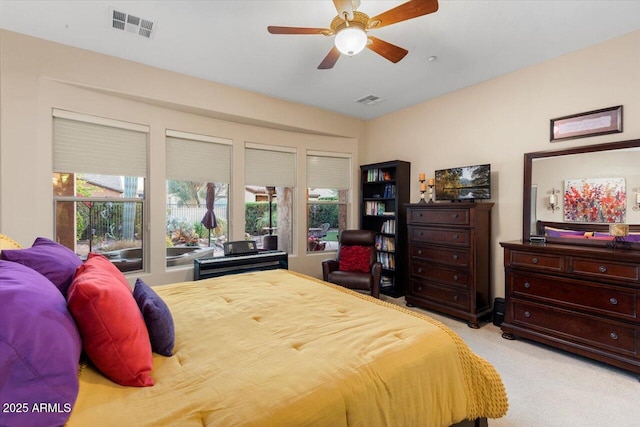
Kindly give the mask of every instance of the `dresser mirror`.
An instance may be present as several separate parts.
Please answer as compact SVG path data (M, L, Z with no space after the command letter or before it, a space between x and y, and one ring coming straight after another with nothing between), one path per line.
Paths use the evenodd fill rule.
M640 251L640 227L640 139L636 139L560 150L529 153L524 154L523 231L523 241L544 240L557 243L596 246L622 247ZM622 225L624 237L616 237L614 243L609 236L611 222L628 224L628 230Z

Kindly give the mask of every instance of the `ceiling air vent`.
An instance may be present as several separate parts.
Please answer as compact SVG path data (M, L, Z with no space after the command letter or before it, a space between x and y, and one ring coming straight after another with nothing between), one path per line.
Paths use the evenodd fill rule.
M110 19L112 28L119 30L123 30L127 32L147 38L151 38L155 33L156 25L152 21L135 16L115 9L110 7L109 10Z
M360 103L367 106L372 106L380 103L384 101L384 99L374 95L369 95L356 101L358 103Z

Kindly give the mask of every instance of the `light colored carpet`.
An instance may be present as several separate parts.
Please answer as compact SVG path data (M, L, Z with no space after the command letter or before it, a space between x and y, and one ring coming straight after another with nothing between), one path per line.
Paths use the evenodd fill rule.
M458 333L475 353L490 361L500 374L507 390L510 406L507 415L501 419L489 420L489 427L640 427L640 382L635 374L543 345L522 339L512 341L501 338L501 329L490 323L483 323L479 330L467 327L467 322L417 308L410 309L424 313L442 322ZM405 307L404 298L381 297L385 300Z

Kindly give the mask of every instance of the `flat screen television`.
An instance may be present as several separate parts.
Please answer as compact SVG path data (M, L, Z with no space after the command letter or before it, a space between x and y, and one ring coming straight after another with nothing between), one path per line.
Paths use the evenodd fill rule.
M435 171L435 195L437 200L462 201L471 201L481 199L491 199L491 171L490 164L483 164L477 165L444 169Z

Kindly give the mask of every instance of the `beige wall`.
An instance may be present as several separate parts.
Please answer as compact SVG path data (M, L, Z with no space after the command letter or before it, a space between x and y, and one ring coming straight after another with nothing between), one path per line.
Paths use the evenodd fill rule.
M243 142L298 146L298 183L305 182L305 149L353 152L354 182L358 183L357 165L396 159L412 161L411 200L419 200L417 173L423 172L432 177L434 169L482 163L492 163L493 209L493 286L496 297L504 294L501 241L521 238L522 170L523 153L627 139L640 138L640 32L634 33L366 122L345 116L153 68L0 30L0 231L28 246L36 236L53 236L53 204L51 190L51 108L58 108L150 125L150 212L164 212L164 130L171 129L228 138L234 140L232 238L243 238ZM624 104L624 133L555 143L548 142L549 118ZM160 284L190 278L191 271L164 273L164 215L151 216L151 247L150 284ZM296 197L296 241L298 248L304 248L306 232L304 185L298 187ZM319 277L319 263L327 254L297 254L291 258L292 268ZM351 227L359 225L353 204ZM357 203L357 192L352 200Z
M575 146L640 138L640 31L476 85L368 122L366 144L361 160L366 163L394 159L412 161L412 177L411 200L417 202L419 198L418 173L423 172L432 177L435 169L485 163L492 163L492 200L495 204L492 214L493 262L493 287L495 296L504 296L504 277L500 241L521 239L522 224L523 153L568 148ZM549 143L549 119L607 107L624 105L624 133Z
M321 275L320 262L327 254L306 254L306 210L305 205L306 149L353 153L354 183L358 175L358 142L363 136L365 123L357 119L129 62L5 31L0 31L0 232L9 235L27 247L38 236L54 237L52 182L51 111L55 108L143 124L150 127L149 189L150 231L150 266L145 278L152 285L192 279L191 269L165 272L165 158L164 135L168 129L233 139L231 240L244 239L244 142L297 147L297 192L295 197L296 227L293 234L299 252L290 258L291 268L317 277ZM357 192L351 203L351 227L357 227Z

